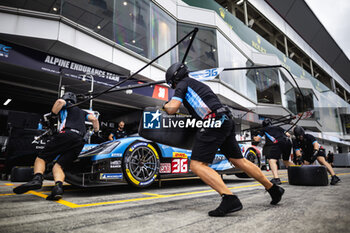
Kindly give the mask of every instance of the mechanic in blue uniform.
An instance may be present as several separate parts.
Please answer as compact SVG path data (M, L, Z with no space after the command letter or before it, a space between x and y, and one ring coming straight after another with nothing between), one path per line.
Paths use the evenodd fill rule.
M118 125L117 131L116 129L113 133L112 131L108 137L109 141L114 140L121 138L123 138L127 137L127 134L125 130L124 129L125 123L124 121L120 121Z
M65 177L64 170L68 169L72 163L77 157L81 151L85 143L83 138L86 132L85 119L93 123L94 132L99 132L99 123L96 117L82 110L76 106L68 108L70 106L76 103L76 95L71 92L66 92L63 96L54 103L51 112L51 121L57 121L57 115L61 124L58 133L54 135L52 139L46 144L44 149L39 154L35 161L34 168L34 176L32 180L13 189L15 194L21 194L31 190L41 189L43 181L43 174L47 163L54 161L54 165L52 169L55 182L55 185L51 193L47 198L47 200L58 200L62 197L63 191L63 184Z
M283 162L285 165L287 167L294 164L291 162L289 160L291 152L292 144L289 138L290 136L288 132L285 132L283 128L279 126L273 126L271 118L265 118L262 123L263 128L258 135L253 137L254 141L260 141L265 135L266 141L263 148L263 153L268 161L271 170L273 175L273 179L271 179L271 182L279 185L282 184L278 174L278 168L277 163L282 155Z
M198 120L203 120L213 118L223 121L220 128L202 128L197 130L194 144L192 150L190 169L197 175L207 184L217 191L222 197L221 204L216 209L209 212L209 216L214 216L221 217L229 213L241 210L243 207L237 196L232 194L231 190L227 187L217 172L208 166L213 160L219 148L221 153L235 166L251 176L261 183L269 193L272 199L271 204L275 205L280 201L284 192L284 189L270 182L256 165L243 157L239 146L235 138L234 127L234 121L230 118L231 114L230 110L223 106L217 97L207 85L188 76L188 70L187 66L181 63L175 63L166 71L166 79L171 88L175 89L175 93L171 100L163 106L165 110L168 114L175 114L183 102L190 114Z
M322 148L313 135L307 134L305 133L304 129L300 126L296 126L293 131L294 131L295 140L293 140L293 145L296 157L302 158L303 163L307 165L312 164L317 160L320 164L326 166L326 167L328 171L331 175L331 180L330 185L334 185L340 181L340 178L336 176L336 175L331 165L327 162L325 158L326 158L325 150Z

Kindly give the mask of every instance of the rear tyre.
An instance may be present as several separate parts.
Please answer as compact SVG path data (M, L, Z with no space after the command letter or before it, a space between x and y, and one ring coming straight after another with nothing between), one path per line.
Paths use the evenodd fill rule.
M261 167L259 158L256 153L255 150L251 149L248 149L245 155L245 158L256 165L260 168ZM239 173L235 174L238 178L251 178L248 174L244 173Z
M123 166L122 166L125 179L131 185L140 188L144 188L149 186L153 184L155 180L158 176L160 163L159 160L159 155L157 151L152 144L145 142L136 142L131 145L127 150L124 155L123 160Z
M327 186L328 184L328 179L327 170L325 166L313 165L295 165L293 166L289 166L288 169L288 180L290 185L296 185L315 186Z
M13 167L11 171L11 182L26 182L32 180L34 173L34 169L31 167Z

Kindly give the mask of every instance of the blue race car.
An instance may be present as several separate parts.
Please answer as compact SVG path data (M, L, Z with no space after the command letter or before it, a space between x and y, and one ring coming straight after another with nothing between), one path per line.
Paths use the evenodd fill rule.
M128 137L95 145L91 144L85 145L81 153L69 172L66 172L66 181L71 184L81 187L109 186L121 183L127 183L139 188L144 188L150 186L156 181L185 177L194 177L195 175L189 168L191 157L191 150L181 149L153 142L140 137ZM243 178L248 178L248 176L240 170L236 168L226 159L224 155L218 153L210 166L220 174L234 174L238 177ZM261 167L261 153L258 147L239 144L241 148L244 157Z

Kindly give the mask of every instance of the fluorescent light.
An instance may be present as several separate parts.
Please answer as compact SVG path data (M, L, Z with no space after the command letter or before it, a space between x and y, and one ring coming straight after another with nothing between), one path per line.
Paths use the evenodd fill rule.
M316 73L315 77L316 79L319 75L319 73Z
M238 5L239 5L243 3L245 1L243 0L239 0L239 1L235 3Z
M12 101L12 99L8 99L2 104L6 106L7 105Z
M55 7L53 9L53 11L57 12L55 11L59 10Z
M101 26L99 25L98 24L97 29L101 29Z
M127 6L128 3L125 1L123 3L124 6Z
M295 54L296 53L292 52L289 57L292 58L293 58Z

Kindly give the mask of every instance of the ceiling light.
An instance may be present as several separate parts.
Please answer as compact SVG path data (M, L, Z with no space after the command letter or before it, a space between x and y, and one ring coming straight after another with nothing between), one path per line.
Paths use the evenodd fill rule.
M244 1L245 0L238 0L240 1L236 2L237 5L241 5Z
M212 51L215 52L216 52L216 49L214 47Z
M132 40L132 43L136 43L136 41L134 40Z
M319 75L319 73L316 73L315 77L316 79Z
M12 101L12 99L8 99L2 104L6 106L7 105Z
M295 54L293 51L289 56L291 58L293 58Z
M128 3L125 1L123 3L124 6L127 6Z
M55 7L54 6L53 11L57 12L58 9Z
M97 29L101 29L101 26L99 25L98 24Z
M255 21L254 19L250 19L248 23L248 27L250 27L250 29L253 25Z

